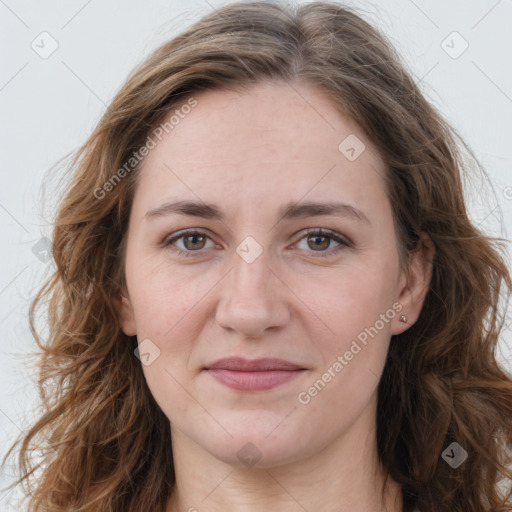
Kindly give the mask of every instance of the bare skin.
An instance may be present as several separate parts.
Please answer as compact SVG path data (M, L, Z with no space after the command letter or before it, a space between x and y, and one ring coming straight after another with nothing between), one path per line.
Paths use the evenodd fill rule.
M382 500L383 471L379 463L376 442L377 388L392 334L403 332L418 319L430 278L430 268L421 252L411 258L408 269L400 268L392 212L383 179L385 164L355 122L337 112L328 99L313 87L303 84L266 83L255 86L250 92L208 91L195 95L198 105L146 156L131 210L126 259L127 289L119 307L123 331L159 349L158 357L142 368L152 394L170 422L177 484L168 502L167 512L204 511L359 512L402 511L402 502L399 484L389 480ZM236 390L215 378L207 368L217 359L236 356L251 360L270 357L289 361L302 368L290 379L267 390ZM165 203L185 200L216 205L225 217L221 219L157 210ZM344 203L341 213L280 217L280 208L290 203L302 205L307 202ZM366 147L357 158L338 146L351 134ZM377 332L362 344L362 333L372 325ZM169 240L183 229L199 232ZM310 234L316 229L329 230L329 234Z

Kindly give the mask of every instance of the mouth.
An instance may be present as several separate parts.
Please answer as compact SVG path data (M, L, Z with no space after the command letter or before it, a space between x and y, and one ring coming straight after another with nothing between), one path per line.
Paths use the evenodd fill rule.
M217 361L207 366L205 369L209 375L222 384L234 389L244 391L263 391L271 389L289 382L305 372L305 368L285 360L272 358L268 358L253 360L249 360L241 358L225 358Z

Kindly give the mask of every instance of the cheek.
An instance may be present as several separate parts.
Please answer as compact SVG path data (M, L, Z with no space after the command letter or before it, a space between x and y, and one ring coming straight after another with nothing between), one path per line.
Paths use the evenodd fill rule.
M366 328L371 326L388 312L388 317L395 315L392 307L396 294L394 279L397 270L389 264L378 261L365 261L361 260L347 265L343 265L336 269L317 271L310 275L297 275L291 283L293 289L304 304L302 308L306 316L305 309L309 309L314 315L309 314L310 320L318 323L319 329L323 329L326 334L326 339L331 339L334 348L338 349L345 346L350 340L354 339ZM390 323L385 321L385 326L378 325L386 334L390 333Z
M205 311L202 299L211 287L206 280L199 278L192 280L183 276L180 272L160 264L151 268L139 265L137 275L132 274L132 288L131 292L138 334L139 344L148 338L155 345L151 347L158 355L149 366L142 364L142 369L149 388L154 398L170 420L174 422L183 416L191 414L191 399L187 390L192 388L195 369L189 367L189 360L204 327ZM201 421L200 411L196 411L197 421Z
M313 338L316 350L320 351L323 365L312 377L309 388L302 389L304 399L315 403L329 416L355 412L368 401L375 391L386 360L391 334L391 324L397 313L393 306L395 302L395 278L398 264L394 265L391 252L390 259L374 258L359 262L341 269L337 276L315 281L318 285L315 289L321 291L309 299L308 304L322 321L317 332L321 330L326 334ZM304 293L308 287L304 284Z
M138 331L145 336L162 340L168 336L172 336L172 332L180 329L183 322L187 323L189 314L195 315L194 309L199 303L202 298L212 286L199 270L194 276L177 268L153 259L147 259L138 263L134 261L130 270L127 266L127 278Z
M181 279L178 272L165 271L161 264L151 269L144 265L134 265L138 272L130 274L130 293L133 305L140 354L144 354L144 347L151 353L150 364L145 364L141 355L141 366L148 386L154 398L170 419L175 419L175 415L183 414L186 408L190 406L190 396L184 391L190 387L194 375L188 366L188 362L203 328L205 312L202 308L201 298L207 293L207 285L201 286L199 278L197 283Z

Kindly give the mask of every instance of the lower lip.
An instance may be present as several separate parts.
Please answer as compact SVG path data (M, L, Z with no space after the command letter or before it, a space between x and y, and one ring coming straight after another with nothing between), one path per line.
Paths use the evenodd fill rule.
M253 372L241 371L237 371L222 369L207 369L208 373L219 382L234 389L245 391L259 391L268 390L290 381L302 374L304 370L293 370L251 371Z

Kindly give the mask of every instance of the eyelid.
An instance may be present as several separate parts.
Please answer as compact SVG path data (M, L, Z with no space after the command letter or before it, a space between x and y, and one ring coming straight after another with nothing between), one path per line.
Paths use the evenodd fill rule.
M338 243L337 247L324 251L307 251L305 252L316 254L315 257L330 256L337 254L340 250L353 247L353 242L346 236L333 230L322 228L306 228L295 235L300 237L293 245L297 244L309 235L316 234L320 236L326 236ZM189 228L176 232L167 237L158 245L163 248L169 248L178 253L186 256L203 255L207 249L202 249L195 251L186 251L172 246L172 243L182 238L196 234L207 238L213 241L207 231L202 228Z

